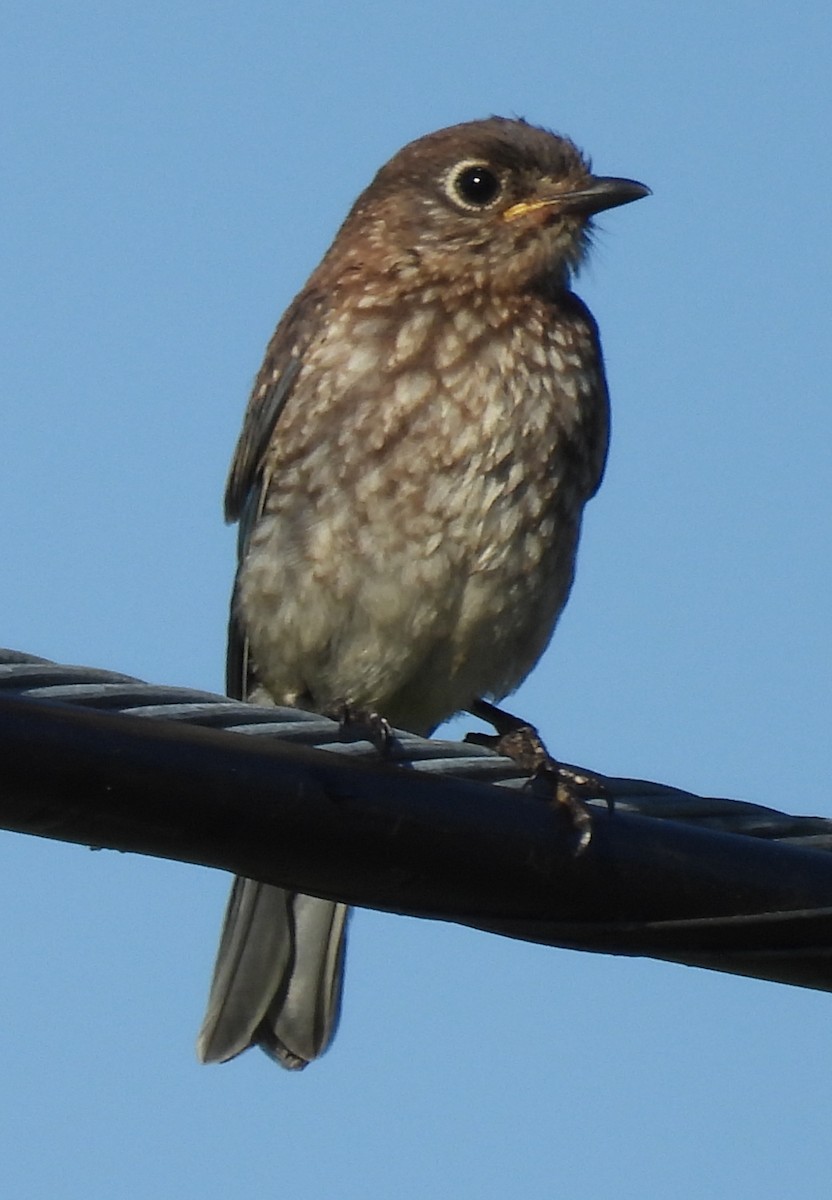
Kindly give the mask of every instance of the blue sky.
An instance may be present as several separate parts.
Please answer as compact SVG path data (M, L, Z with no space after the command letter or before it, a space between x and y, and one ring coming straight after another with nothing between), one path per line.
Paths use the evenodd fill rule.
M615 416L608 478L588 513L574 595L545 659L514 700L563 757L608 772L829 816L830 366L832 11L826 4L522 1L406 6L258 3L10 4L3 19L0 237L2 641L60 661L106 666L156 681L220 690L234 536L220 520L223 480L251 379L275 321L323 252L351 201L399 145L436 127L493 113L519 114L575 137L601 172L644 179L654 197L604 217L593 261L576 285L601 323ZM3 834L0 1178L6 1196L113 1197L461 1197L767 1197L827 1195L832 996L661 964L563 953L437 924L362 912L353 921L343 1026L329 1055L300 1076L288 1076L255 1052L221 1068L198 1067L193 1051L228 881L209 871Z

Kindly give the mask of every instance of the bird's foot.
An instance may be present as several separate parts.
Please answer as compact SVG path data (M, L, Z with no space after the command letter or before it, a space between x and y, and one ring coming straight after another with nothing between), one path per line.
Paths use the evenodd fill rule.
M509 713L486 701L478 700L469 708L471 713L492 725L496 731L495 735L469 733L464 741L489 747L497 753L509 758L530 776L530 786L545 786L548 800L567 817L578 838L577 854L583 852L589 844L592 834L592 817L584 801L597 798L605 800L609 810L613 810L613 801L601 780L591 774L559 763L549 753L537 729L528 722Z
M338 721L341 738L345 741L369 741L383 758L388 758L395 744L395 739L392 728L387 720L375 711L359 709L345 702L334 713L328 714Z

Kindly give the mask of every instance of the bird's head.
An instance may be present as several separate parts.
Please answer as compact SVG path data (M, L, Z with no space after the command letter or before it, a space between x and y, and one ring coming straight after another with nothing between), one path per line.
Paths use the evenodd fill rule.
M338 274L395 277L399 285L513 292L536 284L565 285L586 254L593 215L648 195L650 189L633 180L592 175L590 164L570 140L522 121L495 117L445 128L408 144L384 166L354 204L327 258Z

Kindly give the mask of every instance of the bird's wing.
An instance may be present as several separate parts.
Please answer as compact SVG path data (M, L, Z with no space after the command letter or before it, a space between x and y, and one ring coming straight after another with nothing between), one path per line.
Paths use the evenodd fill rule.
M603 356L598 325L588 307L578 296L570 292L566 298L561 300L561 318L567 313L575 323L583 327L591 340L593 353L598 364L598 387L594 404L585 406L584 417L584 427L581 432L587 474L585 499L589 500L597 493L603 479L608 455L610 427L610 404L603 362Z
M251 532L261 514L269 481L264 474L265 461L283 410L293 391L306 352L323 318L325 296L307 287L291 305L280 322L267 348L263 363L254 384L229 472L225 495L225 515L228 522L239 522L238 547L238 567L246 555ZM226 671L226 690L230 697L247 699L254 685L246 639L235 616L235 604L232 597L229 625Z
M225 494L225 513L227 522L239 521L254 489L261 490L264 460L281 413L292 392L306 352L325 319L326 298L319 290L307 287L290 305L277 327L268 345L262 365L254 383L230 469Z

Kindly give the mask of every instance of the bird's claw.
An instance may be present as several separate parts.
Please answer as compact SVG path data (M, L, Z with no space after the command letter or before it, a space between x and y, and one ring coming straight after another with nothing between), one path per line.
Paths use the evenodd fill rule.
M386 719L375 711L358 709L344 702L333 716L338 722L341 739L347 741L369 741L382 757L388 757L392 751L395 741L392 727Z
M544 794L547 801L567 818L578 837L576 853L581 854L588 846L592 835L592 815L586 804L588 799L604 799L609 811L613 812L613 801L602 781L592 774L560 763L550 755L538 731L533 725L484 701L477 701L471 710L474 714L491 723L497 731L495 735L468 733L465 742L487 746L499 754L510 759L529 775L529 788Z
M542 793L547 802L566 818L577 837L576 854L584 853L591 840L593 829L592 814L586 803L588 799L603 798L611 811L611 798L607 795L603 784L595 777L566 766L547 756L546 761L538 764L529 781L529 787L535 791Z

